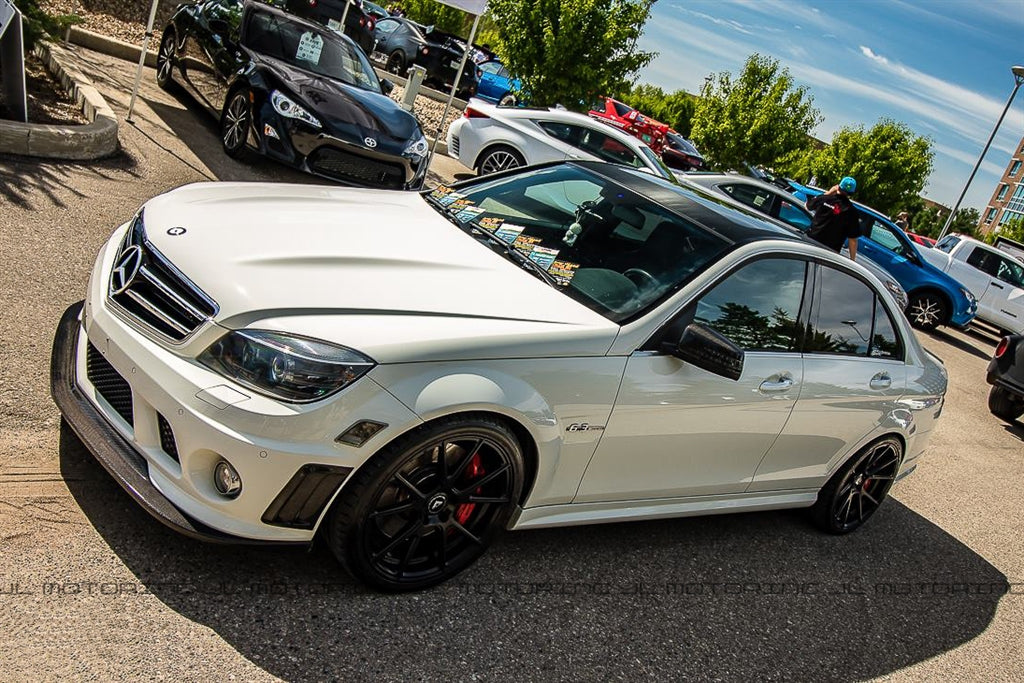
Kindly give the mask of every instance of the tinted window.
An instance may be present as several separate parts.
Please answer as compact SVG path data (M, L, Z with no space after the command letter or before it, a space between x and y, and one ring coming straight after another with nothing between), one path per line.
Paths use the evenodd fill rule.
M812 218L810 214L805 210L801 208L794 203L782 198L779 202L778 218L790 225L804 232L808 230L811 224Z
M576 126L558 122L542 121L537 123L547 134L559 140L571 145L575 145L578 138L580 129Z
M826 353L861 356L898 357L901 352L901 346L893 324L883 306L869 286L853 276L826 266L821 266L815 289L815 308L804 344L805 351L809 353Z
M644 165L641 159L628 147L623 143L604 133L593 129L584 128L577 146L581 149L605 161L639 167Z
M804 286L807 262L790 259L764 259L745 266L729 276L701 298L697 304L693 321L707 324L746 350L795 351L798 328L797 322Z
M967 264L990 275L996 276L998 268L998 256L981 247L975 246L966 259Z
M479 65L480 70L486 73L491 74L497 74L502 66L496 62L486 62Z
M1015 287L1024 288L1024 268L1021 264L1000 256L998 259L998 266L996 276L998 279Z
M876 220L871 220L869 228L865 235L880 245L899 255L906 257L909 251L907 247L890 227Z
M625 117L633 109L626 105L618 102L613 102L613 107L616 113L621 117Z
M952 235L949 235L936 243L934 247L936 249L948 253L952 250L955 245L959 243L960 238Z
M387 19L379 21L376 25L376 29L382 33L387 34L394 32L399 26L398 21Z
M771 212L773 193L758 187L745 184L724 184L719 186L728 194L737 200L762 212L767 214Z

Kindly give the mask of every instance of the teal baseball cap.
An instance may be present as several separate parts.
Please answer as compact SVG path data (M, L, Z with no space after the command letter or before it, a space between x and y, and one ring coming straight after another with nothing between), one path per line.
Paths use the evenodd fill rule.
M839 184L839 189L848 194L852 194L856 192L857 184L855 179L849 176L845 176L847 177L843 177Z

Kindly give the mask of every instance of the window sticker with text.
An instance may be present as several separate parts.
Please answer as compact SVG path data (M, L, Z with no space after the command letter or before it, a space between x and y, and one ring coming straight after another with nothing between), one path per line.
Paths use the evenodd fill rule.
M564 261L555 260L548 269L548 272L559 286L566 286L573 278L580 264Z

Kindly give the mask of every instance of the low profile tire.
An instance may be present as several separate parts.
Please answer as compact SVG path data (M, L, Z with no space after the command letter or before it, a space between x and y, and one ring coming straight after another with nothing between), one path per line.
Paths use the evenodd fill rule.
M406 61L404 56L400 51L395 51L389 55L386 63L385 70L394 74L401 76L405 76L406 66Z
M157 55L156 66L156 79L158 86L165 90L171 90L174 84L173 77L175 35L173 29L166 29L163 34Z
M416 590L436 585L463 571L482 555L497 534L506 526L523 489L524 465L521 447L511 431L502 423L485 416L461 416L441 420L396 440L367 462L341 492L332 509L328 525L328 544L336 557L354 577L376 588L393 592Z
M236 159L241 157L245 149L250 129L252 125L252 116L248 93L246 89L238 89L229 95L221 119L221 139L224 152L230 157Z
M521 154L513 148L502 145L498 145L488 149L481 155L477 167L478 175L486 175L520 167L525 165L525 160Z
M990 391L988 398L988 406L991 413L999 418L1008 422L1014 422L1024 414L1024 402L1004 388L997 386L993 386Z
M864 448L846 463L828 482L819 493L817 501L810 510L811 520L823 531L833 534L844 534L854 531L870 518L883 502L895 480L902 460L902 444L894 437L887 437Z
M929 331L948 322L949 308L945 300L939 295L933 292L919 292L911 296L906 310L906 314L912 325L920 329Z
M498 106L505 107L515 107L517 103L516 97L512 93L507 93L498 101Z

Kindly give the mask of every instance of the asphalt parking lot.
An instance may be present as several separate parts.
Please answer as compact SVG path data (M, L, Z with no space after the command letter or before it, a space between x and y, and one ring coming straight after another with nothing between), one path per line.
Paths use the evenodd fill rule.
M62 427L47 387L53 327L68 304L81 299L97 248L149 197L185 183L208 180L312 182L311 178L258 159L239 164L221 154L214 123L193 104L157 89L148 71L134 126L123 125L119 157L89 165L0 158L0 275L3 312L0 389L0 680L115 678L239 680L501 680L697 679L702 680L1019 680L1024 669L1024 523L1020 516L1020 486L1024 478L1024 429L997 421L987 410L984 371L997 339L982 332L942 332L921 338L945 363L951 377L946 407L926 459L865 528L847 537L828 537L812 529L796 511L509 533L472 569L437 590L395 597L369 592L345 577L322 546L309 552L205 545L176 535L148 517ZM78 50L92 78L120 118L126 112L132 65ZM466 171L454 162L440 158L431 177L433 183Z

